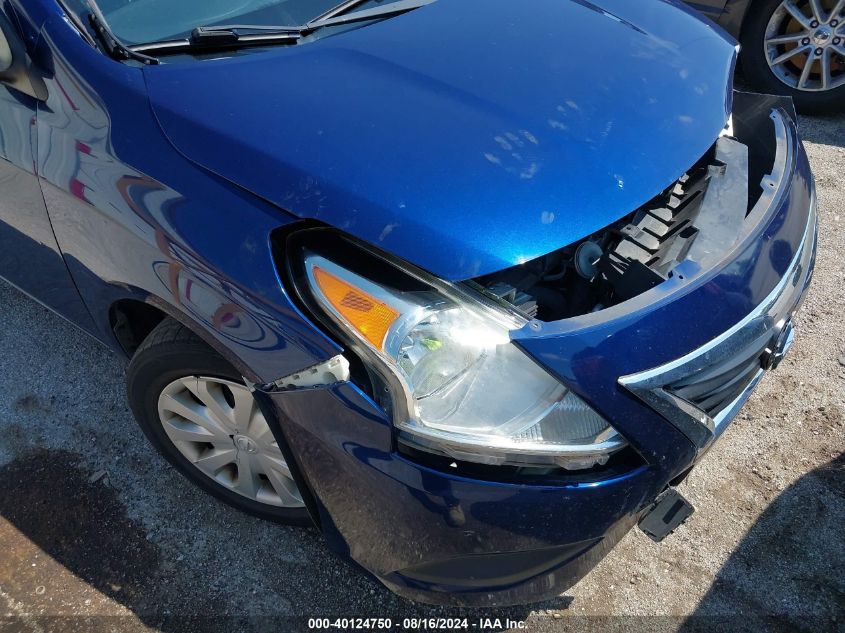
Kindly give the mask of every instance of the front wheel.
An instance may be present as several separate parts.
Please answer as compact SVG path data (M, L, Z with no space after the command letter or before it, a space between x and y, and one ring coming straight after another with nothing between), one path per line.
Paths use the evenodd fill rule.
M752 2L741 35L742 50L740 60L744 76L758 91L791 96L801 113L819 113L845 110L845 3L841 0L757 0Z
M196 485L232 506L260 517L288 524L307 525L311 523L300 494L277 442L262 412L243 380L231 366L188 329L172 319L165 319L147 338L133 357L127 372L127 390L130 406L145 435L167 460Z

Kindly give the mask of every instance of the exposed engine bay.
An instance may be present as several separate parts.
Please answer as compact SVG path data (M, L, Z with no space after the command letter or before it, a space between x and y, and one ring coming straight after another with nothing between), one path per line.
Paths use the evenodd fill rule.
M488 294L515 307L528 318L553 321L598 311L637 296L670 278L679 263L691 260L703 267L714 264L743 235L746 222L777 166L771 151L749 156L749 147L761 147L760 138L770 138L762 147L770 148L776 135L770 113L775 102L766 100L767 113L759 107L760 95L754 95L757 107L743 117L737 115L750 100L742 93L736 93L734 116L711 149L677 181L646 204L610 226L573 244L523 264L472 280ZM758 187L748 187L751 182L759 183Z

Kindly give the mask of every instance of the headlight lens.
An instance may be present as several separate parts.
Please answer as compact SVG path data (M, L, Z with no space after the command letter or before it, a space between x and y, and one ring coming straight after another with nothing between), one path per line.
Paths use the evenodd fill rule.
M511 342L509 332L526 324L522 317L485 304L451 286L440 285L434 280L404 290L368 279L317 254L305 252L305 269L311 293L323 310L360 346L377 359L401 387L403 405L396 407L395 423L410 444L461 459L483 463L545 466L557 464L570 469L586 468L606 462L610 454L626 445L625 441L603 418Z

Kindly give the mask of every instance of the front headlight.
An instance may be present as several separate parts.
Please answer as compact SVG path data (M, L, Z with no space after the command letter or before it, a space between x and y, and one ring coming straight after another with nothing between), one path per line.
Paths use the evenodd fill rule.
M457 459L492 464L548 466L556 464L572 470L605 463L610 455L627 444L623 438L597 413L512 343L509 332L526 324L524 318L476 298L454 286L401 271L384 262L385 273L377 282L313 252L305 251L305 272L310 293L318 306L365 355L387 371L378 372L400 387L394 390L394 421L402 440L416 447L445 454Z

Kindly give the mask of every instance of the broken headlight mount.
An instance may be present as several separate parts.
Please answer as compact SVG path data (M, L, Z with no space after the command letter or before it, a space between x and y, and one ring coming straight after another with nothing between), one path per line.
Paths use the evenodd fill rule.
M628 445L625 439L591 407L511 342L510 333L528 323L521 314L468 288L444 282L381 253L377 253L331 230L309 229L290 234L285 249L289 273L302 304L337 338L352 350L373 377L375 399L393 418L399 442L414 449L445 455L464 462L523 467L585 469L606 463L611 455Z

